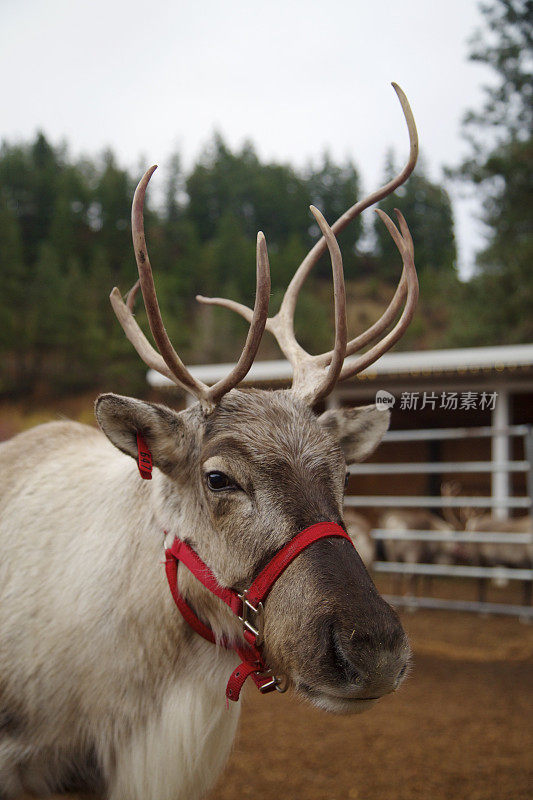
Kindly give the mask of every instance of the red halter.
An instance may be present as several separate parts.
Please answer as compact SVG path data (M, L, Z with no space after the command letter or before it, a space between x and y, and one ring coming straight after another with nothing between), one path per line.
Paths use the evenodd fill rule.
M262 643L264 602L273 585L291 561L313 542L326 537L341 537L351 541L348 535L338 524L331 522L320 522L301 531L281 548L255 579L249 588L241 594L232 589L221 586L209 568L189 545L177 538L166 552L165 567L171 593L181 613L190 626L205 639L215 644L215 637L211 628L199 619L196 614L179 593L177 585L178 563L182 562L208 590L225 602L242 623L246 646L221 642L226 648L235 650L243 662L230 675L226 690L226 698L237 701L244 683L249 675L260 691L266 693L275 690L286 691L281 679L273 675L265 663L260 648Z

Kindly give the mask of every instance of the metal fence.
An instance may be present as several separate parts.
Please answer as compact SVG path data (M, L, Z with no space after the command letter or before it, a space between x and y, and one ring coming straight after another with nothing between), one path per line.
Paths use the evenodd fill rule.
M350 475L452 475L479 473L501 474L525 473L527 492L525 496L514 496L508 492L505 497L483 496L354 495L345 497L345 505L359 509L371 508L382 509L428 508L435 509L520 509L526 511L532 509L533 489L533 434L530 426L516 425L503 429L481 427L446 429L426 429L410 431L391 431L384 438L384 442L434 442L446 440L490 437L493 441L497 437L520 438L523 442L523 459L500 461L450 461L377 463L355 464L350 467ZM533 583L533 564L530 557L524 568L495 564L491 566L476 564L419 563L377 560L373 566L374 572L405 576L417 576L474 579L480 581L520 581L531 590ZM468 544L469 548L484 544L529 547L529 553L533 553L533 532L470 531L456 530L446 531L375 528L370 532L375 541L412 541L457 544ZM396 594L385 597L392 604L398 606L471 611L480 613L516 615L524 619L533 619L533 610L530 597L522 604L453 599Z

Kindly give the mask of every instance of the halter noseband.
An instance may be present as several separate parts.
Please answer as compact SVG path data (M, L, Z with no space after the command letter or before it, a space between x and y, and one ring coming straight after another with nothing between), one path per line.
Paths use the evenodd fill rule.
M244 682L250 676L260 691L266 693L274 690L285 691L286 687L282 678L274 676L262 656L264 602L273 585L288 565L305 549L315 541L328 537L340 537L352 541L340 525L332 522L320 522L301 531L281 548L253 581L250 587L241 594L232 589L221 586L209 568L189 545L176 537L171 547L166 550L165 568L172 597L184 618L193 629L209 642L216 643L215 636L211 628L202 621L179 593L177 583L178 563L183 563L208 590L224 602L242 623L245 646L221 641L222 646L237 651L242 663L231 673L226 690L226 697L237 702Z

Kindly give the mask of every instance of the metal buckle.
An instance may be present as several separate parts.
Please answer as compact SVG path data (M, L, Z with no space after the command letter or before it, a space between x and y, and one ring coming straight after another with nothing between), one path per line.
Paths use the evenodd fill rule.
M284 676L278 677L273 675L272 671L273 670L269 669L265 671L258 674L263 677L271 676L271 680L267 683L259 687L261 693L265 693L269 692L274 687L278 692L283 693L287 691L288 687L288 679Z
M264 608L261 601L256 608L247 598L248 590L245 590L243 593L238 595L242 602L242 616L238 617L243 625L243 629L251 632L255 639L255 644L259 645L263 642L264 620Z
M263 641L264 625L264 608L262 602L258 603L257 608L247 598L248 590L242 592L244 593L238 595L242 602L242 616L238 617L241 622L245 631L250 631L255 638L255 646L261 645ZM271 679L266 683L259 687L261 693L266 693L275 688L280 694L288 690L288 680L283 676L280 677L274 676L271 669L256 673L262 677L270 677Z

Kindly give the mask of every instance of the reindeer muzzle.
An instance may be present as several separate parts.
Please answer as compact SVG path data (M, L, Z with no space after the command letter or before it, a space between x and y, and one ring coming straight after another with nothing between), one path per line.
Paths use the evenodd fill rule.
M254 580L249 588L240 594L234 589L221 586L211 570L188 544L176 537L171 547L166 550L165 568L172 597L185 620L202 637L215 644L216 640L212 629L200 619L180 594L177 583L178 563L183 563L206 588L225 603L242 623L244 644L233 644L224 640L220 643L225 647L236 651L242 662L233 672L229 678L226 690L226 699L237 701L244 683L249 676L263 694L275 690L286 691L287 681L282 677L275 676L264 660L262 652L264 604L271 589L288 565L305 549L321 538L340 537L346 539L353 545L350 538L340 525L328 521L315 524L301 531L280 549Z

